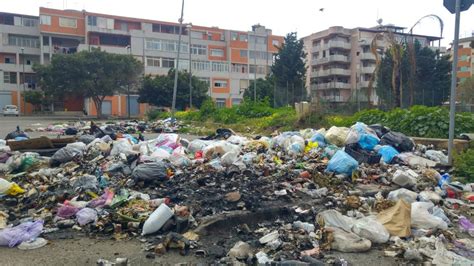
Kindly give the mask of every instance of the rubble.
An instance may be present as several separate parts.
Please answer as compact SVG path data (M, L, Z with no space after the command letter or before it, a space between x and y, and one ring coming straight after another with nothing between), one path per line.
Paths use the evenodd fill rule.
M9 144L15 147L37 142L33 139L25 140L19 129L10 136L19 140L0 141L0 245L28 249L44 247L55 232L68 231L119 239L139 238L144 244L144 257L153 258L175 251L187 256L203 256L210 262L233 263L274 263L278 265L299 265L333 263L348 263L342 259L333 259L332 252L363 252L376 248L402 261L425 262L467 262L473 260L472 243L462 239L463 235L473 235L472 212L472 184L464 184L454 181L448 168L442 165L445 161L444 152L416 146L410 138L379 125L368 126L359 122L349 128L312 129L276 134L272 137L243 137L228 129L219 129L215 134L201 139L187 140L174 133L181 125L175 126L170 119L152 124L135 121L101 125L90 123L51 126L40 130L62 134L77 134L73 142L57 147L51 155L45 155L43 146L34 151L12 150ZM145 140L142 133L148 131L161 132L157 137ZM104 265L117 265L122 262L99 261Z

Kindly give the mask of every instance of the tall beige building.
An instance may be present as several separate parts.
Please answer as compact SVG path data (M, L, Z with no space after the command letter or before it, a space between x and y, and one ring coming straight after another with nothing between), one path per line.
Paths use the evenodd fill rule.
M381 56L389 45L388 36L389 32L393 33L396 40L401 41L412 37L416 40L423 46L433 47L433 49L438 49L438 43L439 37L420 35L411 35L404 32L404 28L391 25L381 26L370 28L361 28L361 27L350 29L337 26L328 28L326 30L314 33L304 38L305 47L307 54L307 75L306 86L310 89L311 95L313 100L322 99L335 105L351 101L357 101L357 96L361 102L367 101L367 89L375 68L376 59L370 48L373 39L377 36L377 44L379 53ZM373 89L371 100L374 104L378 104L378 97ZM441 52L446 51L441 46Z

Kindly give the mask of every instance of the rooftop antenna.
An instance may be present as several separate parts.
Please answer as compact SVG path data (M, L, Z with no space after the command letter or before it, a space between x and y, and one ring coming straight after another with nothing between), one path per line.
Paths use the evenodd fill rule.
M383 19L382 18L378 18L376 21L380 27L381 25L382 27Z

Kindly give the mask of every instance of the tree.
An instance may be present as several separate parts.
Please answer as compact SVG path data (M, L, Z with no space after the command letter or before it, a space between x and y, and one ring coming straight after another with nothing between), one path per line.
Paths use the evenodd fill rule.
M72 95L90 98L92 99L97 110L97 116L101 118L102 104L106 96L112 96L116 93L125 91L125 87L135 84L139 79L143 70L143 64L130 55L123 55L107 53L98 49L94 49L91 51L83 51L74 54L60 55L54 55L50 65L35 65L34 70L38 73L40 87L48 94L60 98L66 95Z
M172 100L174 80L174 69L171 69L166 76L156 76L154 77L149 75L144 78L143 85L139 90L139 102L151 104L155 106L166 107L172 107ZM182 110L189 106L189 74L185 71L180 71L178 74L178 78L176 104L176 108ZM209 85L195 76L192 76L192 92L193 106L199 108L203 102L208 96Z
M473 75L462 82L459 86L457 91L457 95L458 101L462 102L464 104L474 104L474 75Z
M400 44L395 48L391 48L386 51L381 61L380 66L377 72L377 82L376 91L383 104L391 108L409 106L418 104L432 106L441 105L447 98L449 94L450 70L449 55L441 56L436 52L427 47L423 47L416 41L413 46L413 51L409 51L408 44L404 43ZM394 56L397 57L398 62L394 63ZM411 65L416 62L416 67Z
M264 79L261 78L257 79L256 86L256 91L257 101L259 101L268 100L271 105L273 106L274 102L274 90L275 86L274 82L273 77L269 76ZM249 88L246 89L243 96L245 100L254 100L254 89L253 80L250 84Z
M305 78L306 72L306 67L305 62L306 54L303 49L304 45L302 39L298 40L296 31L291 33L287 34L282 45L278 47L278 52L275 58L275 61L272 67L272 75L274 76L276 85L279 89L283 89L287 90L287 98L288 102L293 104L294 102L304 100L306 97Z

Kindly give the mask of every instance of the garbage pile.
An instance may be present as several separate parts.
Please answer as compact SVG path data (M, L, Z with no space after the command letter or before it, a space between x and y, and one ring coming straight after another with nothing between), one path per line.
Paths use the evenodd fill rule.
M454 180L445 164L448 160L445 153L426 146L417 145L407 136L379 125L357 123L350 128L336 127L317 130L311 129L251 138L241 136L228 129L220 129L213 135L201 139L187 140L174 133L162 133L149 141L118 132L111 127L98 129L91 125L89 132L78 137L78 141L68 144L48 158L33 152L10 152L7 141L0 141L0 245L29 249L43 246L59 232L86 232L93 235L109 236L115 239L141 238L146 244L147 257L153 258L174 249L185 255L206 256L210 262L235 263L239 261L247 263L303 264L348 263L332 252L364 252L374 248L383 250L384 255L407 262L442 264L473 264L474 226L472 219L473 184L463 184Z

